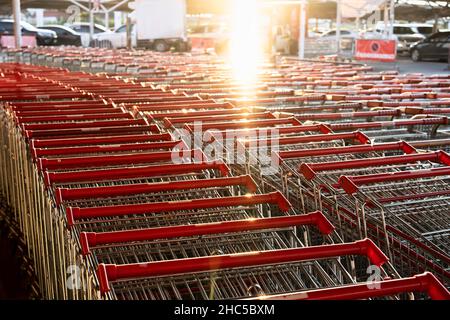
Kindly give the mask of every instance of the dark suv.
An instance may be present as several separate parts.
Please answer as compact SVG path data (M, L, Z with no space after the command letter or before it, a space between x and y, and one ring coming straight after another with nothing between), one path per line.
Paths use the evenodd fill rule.
M43 29L39 29L26 22L21 21L21 27L22 35L35 36L37 44L42 46L49 45L55 45L57 41L57 35L54 31ZM14 21L9 19L0 20L0 34L9 35L14 35Z
M418 42L411 47L410 51L411 57L413 61L419 61L423 59L428 59L441 60L445 61L449 59L450 41L450 32L441 32L435 33L423 40Z

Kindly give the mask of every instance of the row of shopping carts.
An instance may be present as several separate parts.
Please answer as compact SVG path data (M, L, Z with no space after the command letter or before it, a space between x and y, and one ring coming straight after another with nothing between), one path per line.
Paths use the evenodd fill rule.
M44 298L72 299L228 299L232 298L319 299L390 297L394 299L431 297L437 299L449 299L448 242L449 219L448 178L449 155L436 149L448 146L445 85L447 77L403 76L392 73L377 74L365 66L324 62L283 61L263 67L258 83L244 86L231 78L230 70L211 57L166 54L171 69L178 63L177 76L155 71L164 62L155 57L152 78L139 76L96 74L14 63L0 65L2 83L8 87L0 97L2 105L1 158L2 164L1 183L3 196L15 211L14 217L23 232ZM369 90L387 83L406 88L420 87L428 93ZM382 112L372 108L383 108L382 121L373 121L371 116L359 117L358 112ZM340 116L346 104L355 109L356 116ZM404 102L419 103L413 117ZM338 117L318 118L304 116L325 114L331 110ZM377 269L376 277L369 282L368 270ZM382 106L388 100L399 105ZM392 109L399 119L392 119Z

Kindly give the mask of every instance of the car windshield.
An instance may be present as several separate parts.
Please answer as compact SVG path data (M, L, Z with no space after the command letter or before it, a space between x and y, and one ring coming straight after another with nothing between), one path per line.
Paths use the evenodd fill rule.
M403 27L397 26L399 27L394 27L394 34L404 35L407 34L414 34L414 31L409 27Z
M433 32L433 27L418 27L417 29L420 34L432 34Z
M30 24L26 22L21 22L22 27L27 30L32 31L38 32L36 31L38 31L37 28Z

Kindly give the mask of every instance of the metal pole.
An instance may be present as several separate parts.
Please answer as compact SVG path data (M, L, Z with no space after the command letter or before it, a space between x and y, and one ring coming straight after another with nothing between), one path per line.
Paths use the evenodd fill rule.
M299 24L300 28L299 35L299 57L300 59L304 59L305 45L306 23L306 5L305 1L302 1L300 5L300 19Z
M109 29L109 11L107 10L105 10L105 28Z
M21 5L20 0L13 0L13 11L14 27L15 45L16 49L18 49L22 47L22 43L21 24Z
M93 4L93 0L91 0L89 3L89 25L90 35L89 39L90 43L93 41L94 31L94 19Z
M394 34L394 30L395 16L395 0L390 0L390 22L389 33L389 37L392 38Z
M132 49L132 44L131 27L132 29L131 17L127 16L126 23L126 29L127 45L127 49L130 50Z
M337 50L338 55L340 52L341 32L341 25L342 15L341 0L337 0L337 8L336 27L336 34Z
M115 11L114 14L114 28L115 30L119 28L122 24L122 13L117 11Z
M389 34L390 25L389 18L389 14L388 10L389 10L388 2L386 1L384 5L384 25L383 36L385 39L388 38Z

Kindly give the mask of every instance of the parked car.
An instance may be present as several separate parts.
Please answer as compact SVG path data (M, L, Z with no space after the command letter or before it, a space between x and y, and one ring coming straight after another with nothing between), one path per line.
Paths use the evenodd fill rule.
M42 28L56 32L57 36L57 40L56 45L66 45L81 46L81 34L68 27L59 25L47 25L42 27Z
M340 37L343 39L347 38L352 39L356 39L357 37L357 33L349 30L343 29L341 29L340 32ZM330 30L325 32L320 35L320 38L325 39L336 39L337 30L336 29L332 29Z
M353 43L357 38L358 37L357 33L349 30L343 29L340 30L341 45L341 49L348 50L352 48ZM332 29L330 30L325 32L319 36L319 39L326 40L336 40L337 38L337 31L336 29Z
M8 21L2 20L0 22L0 35L14 35L14 24ZM23 28L21 29L23 37L24 36L37 36L37 32L27 30Z
M450 32L438 32L433 34L427 38L418 42L411 47L410 50L411 57L413 61L420 61L424 59L428 59L441 60L448 61L449 56L450 44Z
M123 48L127 46L127 35L126 24L113 31L108 31L95 34L93 40L90 44L90 46L106 48ZM137 42L136 29L136 25L132 24L131 31L132 46L136 48Z
M70 28L81 35L81 38L82 46L87 47L90 45L90 24L86 22L81 22L83 23L77 23L67 26ZM97 24L94 24L94 35L99 33L103 33L109 30L102 26Z
M24 35L35 35L36 39L37 45L44 46L51 45L55 45L57 41L57 34L53 31L34 27L34 26L26 22L22 21L21 23L22 33ZM4 19L0 21L3 26L4 30L12 30L10 34L14 34L14 21L11 19Z

